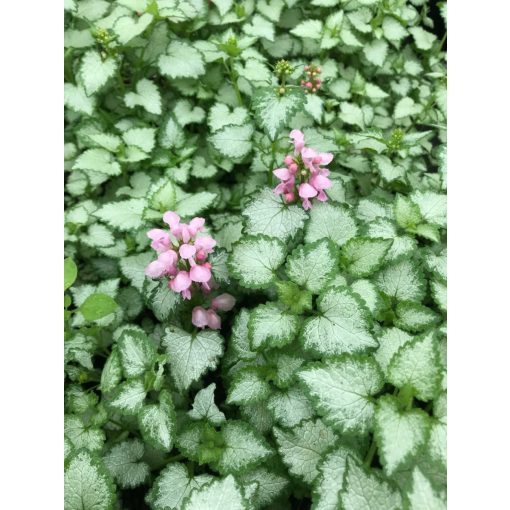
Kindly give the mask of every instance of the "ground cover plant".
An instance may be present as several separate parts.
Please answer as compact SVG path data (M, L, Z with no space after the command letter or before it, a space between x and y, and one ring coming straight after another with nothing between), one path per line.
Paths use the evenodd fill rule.
M64 312L65 410L65 510L151 509L155 510L248 509L381 510L446 508L446 82L445 42L446 4L414 0L65 0L65 261Z

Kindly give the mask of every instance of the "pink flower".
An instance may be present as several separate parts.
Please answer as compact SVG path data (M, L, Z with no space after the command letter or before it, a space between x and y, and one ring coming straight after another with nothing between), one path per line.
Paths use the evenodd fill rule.
M200 283L207 283L210 279L212 275L209 267L205 265L194 265L190 270L190 277L192 281Z
M211 303L212 310L229 311L235 306L236 299L233 296L227 293L224 293L214 298Z
M289 192L284 194L284 199L286 203L291 203L295 201L295 193L291 192Z
M202 262L207 258L207 255L213 252L213 249L216 245L216 241L209 236L202 236L204 237L197 238L195 242L195 247L197 250L196 260Z
M172 250L170 250L161 253L158 257L158 261L165 267L165 273L173 275L177 273L177 268L176 268L178 257L176 252Z
M158 260L152 262L146 267L145 272L146 275L151 278L158 278L164 275L166 270L164 264L163 264Z
M190 276L187 271L180 270L177 274L174 279L169 281L169 287L175 292L181 292L183 298L188 299L191 297L190 292L187 292L192 283Z
M304 147L304 134L299 130L294 129L290 133L290 137L293 141L295 149L295 154L297 154L301 153L301 152Z
M294 160L291 155L287 155L284 160L285 165L288 166L294 163Z
M273 173L277 178L283 181L289 180L292 176L292 173L290 172L288 168L279 168L275 170L274 169Z
M217 315L215 311L211 309L210 308L207 312L207 320L208 320L207 324L209 328L214 329L216 330L221 328L221 318Z
M179 249L179 255L184 259L191 259L195 256L196 252L196 247L192 245L188 244L182 244Z
M163 230L159 229L152 229L147 232L147 236L152 239L151 246L155 251L161 252L169 249L171 243L169 234Z
M311 204L309 198L315 197L318 193L317 190L307 183L302 183L299 187L299 195L303 200L302 204L304 209L307 210L311 208Z
M197 306L193 308L192 313L192 323L197 327L201 328L205 328L208 324L208 316L207 312L204 308L200 306Z

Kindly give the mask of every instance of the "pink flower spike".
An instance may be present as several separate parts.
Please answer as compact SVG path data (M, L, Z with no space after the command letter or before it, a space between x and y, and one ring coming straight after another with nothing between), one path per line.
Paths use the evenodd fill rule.
M207 312L204 308L200 306L197 306L193 308L192 313L192 323L197 327L201 328L205 328L208 324L208 317Z
M274 169L273 173L276 177L283 181L290 179L291 175L291 174L288 168L279 168L275 170Z
M303 150L304 146L304 134L299 130L295 129L290 132L290 137L293 141L295 148L295 154L299 153Z
M164 213L163 217L163 221L169 225L171 227L177 226L178 225L180 221L180 217L175 213L171 211L168 211Z
M207 283L210 279L212 275L210 269L204 265L196 265L190 269L190 277L192 281L200 283Z
M179 253L182 259L189 259L193 258L196 253L196 249L195 246L188 244L182 244L179 249Z
M212 300L211 305L212 309L215 310L226 311L230 311L234 307L236 302L235 298L231 295L227 293L223 293Z
M221 328L221 319L216 313L214 310L209 309L207 312L208 324L209 328L217 330Z
M197 238L194 244L197 250L202 251L206 253L212 253L213 250L216 245L216 242L212 237L208 236L205 236Z
M159 261L157 260L152 262L146 267L145 272L146 275L151 278L158 278L162 276L165 272L165 266Z
M147 232L147 236L152 240L151 247L158 252L162 252L169 249L171 243L169 235L166 231L159 229L152 229Z
M190 276L187 271L179 271L173 280L172 279L169 283L170 288L175 292L181 292L189 289L192 283Z

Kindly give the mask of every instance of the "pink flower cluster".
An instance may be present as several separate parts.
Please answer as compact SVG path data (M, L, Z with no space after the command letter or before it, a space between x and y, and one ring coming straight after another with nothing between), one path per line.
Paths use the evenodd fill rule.
M168 277L168 286L173 292L180 293L184 300L190 300L194 291L201 291L202 295L210 293L211 289L217 287L211 272L212 266L207 260L209 254L213 253L216 242L211 236L197 236L204 228L205 219L201 218L193 218L189 224L181 223L180 218L176 213L169 211L163 215L163 221L169 225L169 231L158 229L152 229L146 233L151 240L151 247L158 253L158 257L146 267L145 274L151 278ZM219 329L221 320L214 310L228 311L235 305L235 299L228 294L222 294L212 300L211 309L207 311L201 307L195 307L192 314L192 323L199 327L209 326L214 329ZM201 309L206 313L205 317L199 310L195 313L195 309Z
M321 72L321 68L313 64L304 65L305 79L301 80L301 85L305 90L306 93L310 92L315 93L321 88L322 82L319 76Z
M319 153L311 148L305 147L304 134L298 130L291 130L290 137L294 146L294 155L287 155L284 160L285 167L274 170L273 174L281 181L273 191L278 195L283 194L284 202L291 203L296 200L296 193L302 200L302 205L305 210L310 209L312 205L309 199L317 197L319 201L326 202L328 198L324 190L329 189L332 185L329 177L329 170L323 166L329 164L333 158L333 154L329 153Z

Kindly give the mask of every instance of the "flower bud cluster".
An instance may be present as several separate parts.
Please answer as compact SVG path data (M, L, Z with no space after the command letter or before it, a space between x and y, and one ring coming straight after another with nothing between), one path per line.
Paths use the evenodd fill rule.
M315 93L321 88L322 84L320 77L321 71L320 67L313 64L303 66L304 70L305 78L301 80L301 86L304 88L306 93Z
M301 199L303 208L306 210L312 207L310 199L316 197L318 201L326 202L328 198L324 190L330 188L332 184L329 178L329 170L323 166L330 163L333 158L333 154L329 153L319 153L311 148L305 147L304 134L298 130L291 130L290 137L294 146L294 155L287 155L284 160L285 167L279 168L272 172L281 181L273 191L278 195L283 194L283 198L286 203L292 203L296 201L298 195Z

